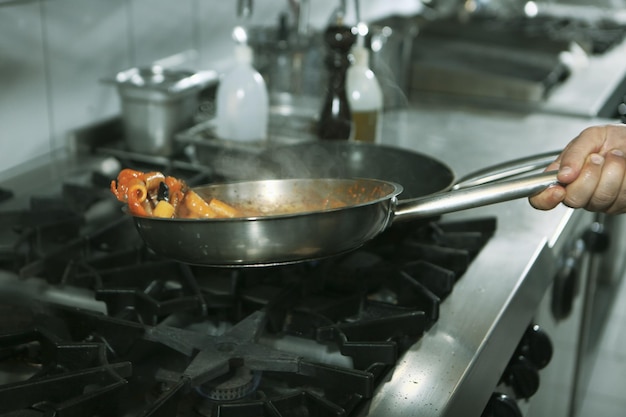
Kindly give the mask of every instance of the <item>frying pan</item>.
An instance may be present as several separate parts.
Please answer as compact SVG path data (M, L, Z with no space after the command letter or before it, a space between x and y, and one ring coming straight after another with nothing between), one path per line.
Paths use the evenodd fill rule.
M323 258L356 249L394 224L408 220L425 219L456 211L530 196L556 183L556 172L544 172L513 179L501 179L543 166L555 157L552 152L495 166L495 171L481 170L478 176L467 178L465 183L450 184L439 190L423 191L422 196L398 200L404 185L383 179L361 178L268 179L209 185L193 188L197 193L206 198L214 197L236 206L253 207L272 213L279 207L295 207L295 212L291 213L230 219L165 219L135 216L134 221L140 236L156 254L189 264L226 267L263 266L293 263ZM421 183L426 184L453 175L446 165L424 155L409 152L413 159L421 159L428 168L421 172ZM322 204L329 200L342 200L343 206L328 209ZM371 145L367 152L381 149L380 145ZM477 181L480 185L473 185L470 181ZM399 154L408 151L396 150ZM415 166L413 172L420 170Z

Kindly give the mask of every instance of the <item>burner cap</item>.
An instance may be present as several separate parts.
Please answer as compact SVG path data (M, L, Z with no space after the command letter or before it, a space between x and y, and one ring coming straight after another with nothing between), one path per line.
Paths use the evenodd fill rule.
M242 366L234 369L227 374L206 383L196 388L198 393L204 397L214 401L231 401L241 399L252 393L258 385L261 376L261 372L254 372L246 367Z

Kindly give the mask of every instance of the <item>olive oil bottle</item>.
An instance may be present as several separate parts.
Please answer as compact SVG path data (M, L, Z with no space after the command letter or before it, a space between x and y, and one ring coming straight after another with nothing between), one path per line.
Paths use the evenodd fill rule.
M363 37L360 36L356 44L352 49L353 62L347 71L346 82L347 94L353 122L352 127L351 139L358 141L370 142L373 143L379 141L382 124L383 97L382 90L374 73L369 66L369 52L363 44Z

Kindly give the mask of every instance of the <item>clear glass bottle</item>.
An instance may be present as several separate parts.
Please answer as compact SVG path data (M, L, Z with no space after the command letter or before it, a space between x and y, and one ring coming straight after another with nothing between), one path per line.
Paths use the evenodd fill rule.
M235 49L235 64L232 69L225 74L218 84L216 95L216 132L218 137L225 140L242 141L246 142L261 141L267 139L269 109L269 98L265 81L259 72L252 66L253 56L252 49L246 44L236 44Z

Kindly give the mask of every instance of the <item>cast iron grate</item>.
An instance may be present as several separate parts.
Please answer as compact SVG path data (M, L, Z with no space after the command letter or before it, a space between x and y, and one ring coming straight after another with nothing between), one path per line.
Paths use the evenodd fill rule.
M244 415L273 416L346 416L356 414L406 349L416 342L438 318L441 303L495 229L495 219L490 218L458 223L434 223L387 234L358 251L331 259L282 267L237 270L197 267L151 258L150 253L128 255L128 248L122 243L119 255L113 245L105 258L82 248L73 252L72 266L65 268L61 282L55 278L49 282L93 290L94 299L106 303L108 315L72 308L48 305L19 315L21 323L0 322L0 375L12 367L7 364L23 361L36 369L24 380L15 380L0 386L0 415L9 415L27 409L40 410L60 416L79 415L239 416ZM103 239L109 229L81 241L88 246L104 241L111 243L117 239Z

